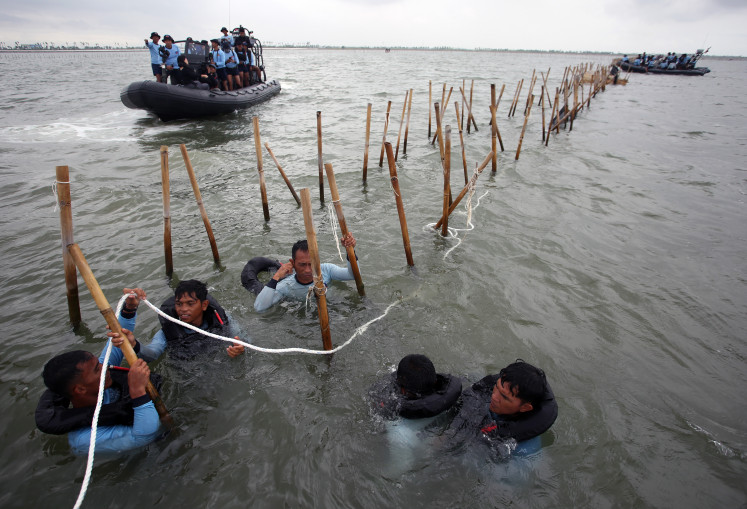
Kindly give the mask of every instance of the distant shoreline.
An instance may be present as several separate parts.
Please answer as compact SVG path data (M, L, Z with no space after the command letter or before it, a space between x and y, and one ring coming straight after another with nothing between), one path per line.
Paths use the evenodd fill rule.
M345 50L368 51L403 51L474 52L497 53L529 53L540 54L544 53L578 55L607 55L614 56L625 54L621 52L595 51L578 51L544 50L524 49L460 48L402 47L365 47L343 46L326 46L312 45L308 46L280 45L264 45L264 49L283 50ZM131 47L129 48L95 48L77 49L65 48L47 49L1 48L0 53L78 53L82 52L91 53L136 52L148 51L146 47ZM721 55L703 55L703 59L743 59L747 58L743 56ZM627 52L628 56L635 52Z

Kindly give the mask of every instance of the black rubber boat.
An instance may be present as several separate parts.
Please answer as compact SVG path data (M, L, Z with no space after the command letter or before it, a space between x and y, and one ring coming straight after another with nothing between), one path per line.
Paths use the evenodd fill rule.
M222 91L218 89L207 90L207 85L173 85L150 80L133 82L121 91L120 98L123 104L129 108L145 110L155 114L163 121L187 118L195 118L225 114L250 107L268 100L280 92L281 86L276 80L266 81L262 43L249 32L246 39L257 70L251 78L257 83L232 91ZM189 66L199 74L205 74L210 54L210 49L207 41L197 41L189 38L173 43L179 46L180 53L188 57ZM241 26L233 30L234 36L239 36L239 30L245 30ZM162 57L165 62L169 52L165 51Z
M164 84L153 81L133 82L121 91L120 97L123 104L129 108L146 110L155 114L163 121L167 121L184 118L196 118L223 114L250 107L265 101L278 94L281 89L280 84L274 80L270 82L260 83L234 91L204 90L188 86Z
M654 67L650 68L643 66L638 66L625 62L621 62L620 66L623 71L630 72L656 74L677 75L698 76L702 76L710 72L710 69L706 67L699 67L688 69L663 69Z

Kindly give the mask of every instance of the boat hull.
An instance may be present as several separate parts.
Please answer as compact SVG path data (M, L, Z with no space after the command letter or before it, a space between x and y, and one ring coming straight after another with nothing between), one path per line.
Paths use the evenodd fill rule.
M136 109L142 109L153 113L164 121L186 118L197 118L224 114L250 107L270 99L279 93L281 89L280 84L274 80L265 83L261 83L235 91L204 90L187 86L177 85L170 85L153 81L133 82L121 91L120 98L123 104L129 108Z
M620 66L623 71L630 72L656 74L679 75L698 76L702 76L710 71L710 69L706 67L699 67L691 69L668 69L650 68L643 66L637 66L623 61Z

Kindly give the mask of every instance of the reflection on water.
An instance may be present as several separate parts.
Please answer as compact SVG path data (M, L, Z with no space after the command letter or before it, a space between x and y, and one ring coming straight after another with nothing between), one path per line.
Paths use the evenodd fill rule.
M176 279L200 278L242 328L242 337L262 347L321 347L316 310L292 302L258 315L238 276L253 256L290 257L290 245L304 235L302 214L267 155L263 158L272 220L263 222L250 117L259 115L263 142L268 142L296 189L311 187L321 258L334 263L337 254L326 209L317 199L316 111L322 111L325 162L333 163L348 226L356 237L367 297L358 297L354 284L334 283L328 293L333 342L339 344L397 300L402 302L332 358L252 353L231 361L223 352L180 366L165 358L151 366L166 377L162 395L177 423L177 431L147 449L96 463L86 505L116 507L137 504L173 506L332 507L520 505L524 507L707 506L734 507L746 504L744 400L746 347L745 182L745 61L708 60L712 73L704 77L632 76L627 87L610 87L566 130L541 146L541 109L534 106L519 161L513 159L524 118L506 116L518 80L550 69L549 87L557 86L566 64L609 61L604 55L469 52L274 50L267 50L268 77L279 79L284 91L270 102L225 117L167 123L121 106L118 93L130 81L149 78L147 52L24 56L24 63L49 69L25 90L0 86L0 136L2 281L7 300L0 312L4 340L0 345L0 397L10 416L0 424L7 459L0 468L2 507L72 506L82 479L83 460L69 456L65 437L44 436L33 428L33 411L42 388L41 366L61 349L102 349L105 325L85 288L81 289L84 325L74 332L66 322L59 227L51 188L56 164L70 166L75 236L108 298L114 303L124 286L142 285L155 303L169 297ZM520 357L544 368L559 400L560 416L538 453L499 462L487 447L441 444L437 428L399 460L394 443L405 422L383 431L365 404L366 388L407 353L426 353L439 368L474 381ZM497 116L504 143L497 174L486 170L478 181L471 229L446 240L425 227L440 217L443 192L438 151L427 142L427 81L440 101L441 83L458 86L475 79L473 111L480 131L464 134L469 169L489 152L489 84L507 85ZM402 102L409 87L415 90L407 150L397 163L415 266L407 268L387 167L377 167L386 101L393 100L388 140L396 142ZM175 281L164 277L159 146L169 145ZM187 145L222 258L216 268L178 148L181 142ZM361 183L366 105L373 105L368 181ZM146 310L140 317L136 337L147 342L158 328L157 318ZM461 189L459 150L453 149L453 189ZM465 212L456 212L449 225L468 229ZM0 54L2 66L19 65L19 55ZM450 105L444 123L456 124Z

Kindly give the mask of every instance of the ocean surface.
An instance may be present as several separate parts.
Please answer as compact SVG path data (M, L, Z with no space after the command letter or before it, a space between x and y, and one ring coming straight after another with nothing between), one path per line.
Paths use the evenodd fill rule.
M6 409L0 423L0 507L73 507L83 478L86 458L72 457L65 437L45 435L35 428L33 415L43 384L40 375L44 362L63 350L86 349L99 354L105 342L105 322L80 278L83 325L74 329L68 320L58 214L53 191L56 165L70 166L74 235L112 306L125 286L141 286L158 305L181 279L200 278L240 326L244 340L266 348L322 348L316 305L285 303L262 315L253 311L254 296L241 287L240 271L254 255L288 259L292 242L304 237L303 217L267 153L263 153L271 220L263 220L251 118L258 115L261 131L297 190L310 187L321 259L340 264L326 201L319 201L315 112L322 111L324 161L333 164L348 226L355 236L367 296L359 297L353 283L332 283L328 296L333 345L342 344L362 326L391 309L333 357L249 352L235 360L220 351L180 364L166 357L150 366L166 378L161 393L177 425L173 433L146 448L116 457L97 456L84 507L303 507L338 508L411 507L744 507L747 503L747 94L747 59L703 59L713 72L703 77L631 75L627 86L610 86L545 146L541 141L542 109L533 107L518 162L515 158L531 71L546 73L553 96L567 65L609 63L613 55L545 53L266 49L267 77L281 81L282 93L267 103L223 117L165 123L143 111L125 109L118 92L131 81L151 79L147 52L0 53L0 276L5 297L0 312L0 404ZM481 444L450 444L444 423L403 434L405 442L370 411L366 390L410 352L428 354L438 370L463 377L465 386L519 358L543 367L559 401L559 417L537 453L503 460ZM469 171L490 152L490 83L506 87L497 115L505 149L493 174L489 165L476 183L470 227L462 204L450 220L455 236L443 238L427 226L440 218L443 188L438 149L428 144L428 83L439 101L443 83L454 88L444 121L452 127L452 190L458 193L464 180L453 104L463 80L474 82L473 109L479 131L463 132ZM411 87L413 96L406 155L400 145L398 172L415 266L407 266L388 170L378 165L387 101L392 101L388 138L396 146L403 100ZM174 277L165 276L159 146L169 146ZM222 258L216 266L178 147L187 146ZM146 344L159 327L155 314L143 306L135 335ZM373 107L367 183L361 182L367 103ZM519 80L525 79L516 116L506 116Z

